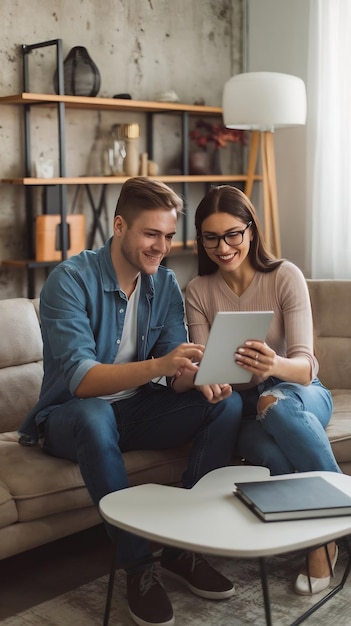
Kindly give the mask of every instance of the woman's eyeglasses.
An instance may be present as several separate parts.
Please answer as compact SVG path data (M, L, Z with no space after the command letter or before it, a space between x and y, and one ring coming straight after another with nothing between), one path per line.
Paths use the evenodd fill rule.
M231 231L223 235L218 235L210 233L199 236L198 238L201 242L204 248L209 249L213 249L217 248L223 239L228 246L234 247L242 244L246 230L253 224L251 220L243 230Z

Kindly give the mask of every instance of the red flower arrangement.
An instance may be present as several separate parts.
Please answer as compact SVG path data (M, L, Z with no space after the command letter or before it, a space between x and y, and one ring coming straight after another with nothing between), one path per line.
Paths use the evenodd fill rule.
M230 129L219 123L215 124L209 123L203 120L199 120L194 130L190 131L189 136L195 142L198 147L205 149L209 143L213 142L215 150L226 146L228 142L239 143L244 146L246 145L246 131L235 129Z

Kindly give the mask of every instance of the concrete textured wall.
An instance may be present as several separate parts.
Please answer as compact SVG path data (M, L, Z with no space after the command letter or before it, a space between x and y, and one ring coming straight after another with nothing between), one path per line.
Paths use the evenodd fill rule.
M192 103L202 97L207 105L220 106L223 86L228 77L242 70L242 0L103 0L5 0L1 0L0 45L0 97L22 92L22 68L21 45L62 38L64 57L74 45L85 46L101 72L101 85L99 96L110 97L117 93L128 92L135 99L152 100L158 92L174 90L182 102ZM145 134L145 120L143 115L113 114L104 112L70 111L66 113L67 176L86 174L87 160L97 127L107 130L114 122L138 121L142 128L141 150ZM21 186L0 185L0 260L25 257L24 206L24 191ZM23 143L22 108L5 105L0 107L0 134L1 148L0 177L23 176ZM178 116L163 117L157 122L155 156L163 173L176 165L180 150L180 129ZM41 153L54 159L57 175L57 152L56 113L49 109L37 111L32 110L33 161ZM42 93L54 93L53 78L55 67L54 47L35 50L30 56L30 91ZM0 267L0 298L26 295L25 271ZM118 185L107 188L108 220L112 221L111 215L118 195ZM91 211L84 194L80 191L77 206L91 221ZM188 279L189 261L182 277L183 282ZM36 201L40 212L41 196L38 188ZM69 204L72 199L73 189L69 189Z

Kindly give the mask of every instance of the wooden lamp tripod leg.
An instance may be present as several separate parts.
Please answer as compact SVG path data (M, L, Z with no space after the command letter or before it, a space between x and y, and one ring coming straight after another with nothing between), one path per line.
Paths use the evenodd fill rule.
M251 133L250 144L250 148L248 158L247 175L245 187L245 193L250 199L252 193L254 178L257 166L258 154L260 138L260 131L254 131Z
M281 248L278 205L275 161L273 132L269 131L252 131L251 136L245 187L245 194L251 198L255 174L257 166L259 147L261 148L261 159L263 190L263 223L266 242L268 246L276 257L281 258Z
M268 248L272 249L271 234L271 211L270 192L269 169L267 154L266 132L261 132L261 162L263 182L263 203L264 231L266 243Z
M279 220L278 205L276 172L274 146L274 136L272 132L265 133L266 139L266 148L267 162L268 178L270 202L271 223L273 234L273 251L276 257L281 258L281 253L282 255L281 246Z
M264 226L266 242L276 257L281 258L281 247L279 221L277 193L276 172L275 164L274 145L273 133L269 131L262 133L261 140L261 151L263 178L264 214Z

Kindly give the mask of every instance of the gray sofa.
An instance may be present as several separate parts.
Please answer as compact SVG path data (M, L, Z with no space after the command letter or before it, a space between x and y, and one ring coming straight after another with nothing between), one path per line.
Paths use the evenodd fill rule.
M4 558L90 527L101 522L99 515L91 500L82 480L78 466L73 463L45 455L39 447L27 448L19 445L17 430L25 415L37 400L42 377L42 346L38 312L38 301L20 298L0 301L0 537L0 559ZM335 404L333 417L328 432L336 457L344 472L351 474L351 324L349 312L351 297L351 281L308 281L315 321L317 355L320 361L320 378L332 390ZM145 451L129 452L125 454L125 461L131 484L154 482L166 484L179 484L186 463L188 447L163 451Z

